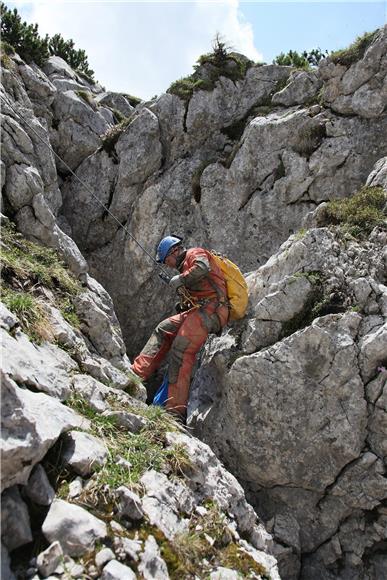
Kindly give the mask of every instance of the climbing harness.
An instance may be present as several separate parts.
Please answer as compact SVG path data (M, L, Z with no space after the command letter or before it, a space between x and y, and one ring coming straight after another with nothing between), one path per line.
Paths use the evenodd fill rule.
M83 182L61 157L57 154L49 143L43 139L35 129L12 105L4 95L0 95L0 96L7 106L9 106L14 113L23 123L29 127L42 143L48 147L48 148L54 155L90 194L98 203L118 224L138 246L152 261L156 265L159 270L159 276L164 282L168 284L171 278L161 265L142 245L129 231L124 224L122 224L119 220L99 199L87 185L85 182Z

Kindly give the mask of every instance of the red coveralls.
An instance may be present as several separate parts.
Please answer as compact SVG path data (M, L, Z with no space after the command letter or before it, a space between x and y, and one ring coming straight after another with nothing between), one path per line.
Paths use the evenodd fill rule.
M218 331L225 326L228 320L229 310L227 299L226 284L221 270L216 263L209 252L201 248L192 248L185 252L178 267L185 287L193 298L203 302L201 306L170 317L164 320L158 325L143 349L133 362L132 369L139 377L146 381L159 366L170 349L171 350L168 377L169 382L167 408L182 415L186 413L192 369L194 364L196 355L204 343L209 333Z

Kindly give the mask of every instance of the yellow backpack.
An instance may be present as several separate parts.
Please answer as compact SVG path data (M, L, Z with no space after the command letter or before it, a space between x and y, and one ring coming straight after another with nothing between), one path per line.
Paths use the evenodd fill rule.
M226 283L228 300L230 304L230 312L229 321L236 320L243 318L246 312L248 303L248 290L246 281L237 265L227 258L211 250L211 254L217 264L222 270Z

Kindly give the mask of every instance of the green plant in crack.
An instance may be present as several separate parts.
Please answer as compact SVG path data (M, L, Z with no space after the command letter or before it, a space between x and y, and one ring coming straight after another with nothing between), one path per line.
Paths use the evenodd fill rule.
M145 417L147 422L144 428L138 433L133 434L123 427L117 425L114 416L104 416L94 410L83 397L75 393L65 404L76 410L91 421L90 433L103 441L108 449L108 458L105 464L96 471L92 477L86 490L82 493L80 500L96 510L104 512L115 501L113 492L117 487L124 485L131 488L138 489L139 480L146 471L152 469L159 471L166 468L177 475L181 475L192 466L184 445L176 445L169 448L166 444L166 432L179 430L179 426L173 417L161 408L152 406L143 408L126 406L126 411ZM125 460L120 464L119 459Z
M122 134L132 121L134 117L133 114L130 116L125 118L106 132L101 138L102 142L102 149L109 154L113 153L115 149L115 145Z

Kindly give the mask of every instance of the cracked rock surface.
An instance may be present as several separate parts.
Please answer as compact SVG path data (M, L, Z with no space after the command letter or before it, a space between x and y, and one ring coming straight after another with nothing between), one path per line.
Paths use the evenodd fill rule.
M340 232L322 228L309 230L301 236L292 236L267 263L247 278L250 290L250 310L245 320L220 338L214 338L208 346L196 377L190 405L191 422L200 438L209 443L247 490L248 497L274 536L281 574L286 578L375 578L375 570L386 570L382 553L385 540L385 507L387 498L385 396L387 373L385 366L387 351L386 325L387 267L384 250L387 239L385 231L374 230L368 241L347 241ZM357 529L363 531L366 537L359 541Z

